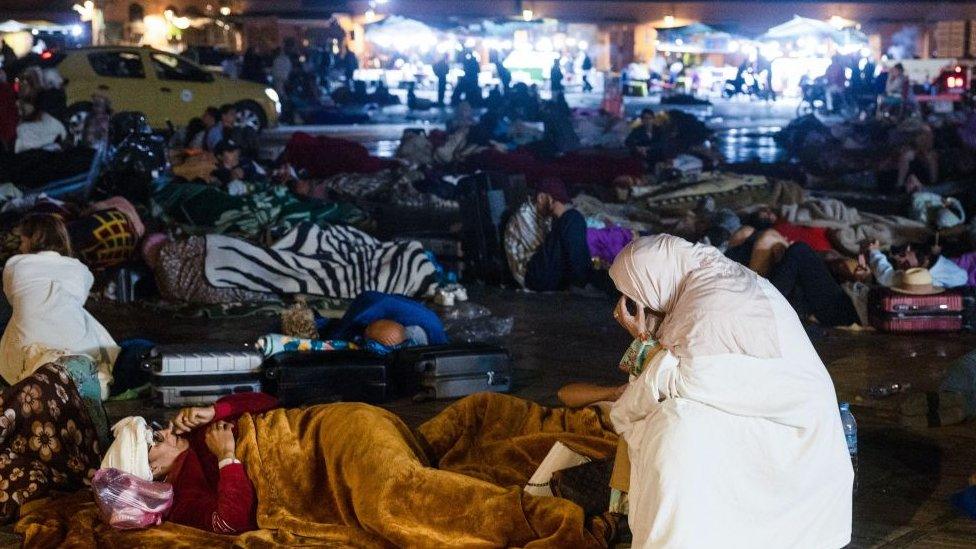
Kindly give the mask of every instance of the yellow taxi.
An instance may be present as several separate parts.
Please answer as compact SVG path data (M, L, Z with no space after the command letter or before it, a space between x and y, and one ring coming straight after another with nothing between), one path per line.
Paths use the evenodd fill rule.
M207 71L184 57L163 51L144 47L105 46L64 50L58 57L57 68L65 80L68 109L68 129L73 134L80 131L91 109L91 96L97 92L109 96L114 111L138 111L144 113L153 128L165 128L168 121L177 126L186 125L191 118L201 115L207 107L230 103L237 106L238 123L259 129L276 124L281 107L278 95L272 88L248 81L230 79Z

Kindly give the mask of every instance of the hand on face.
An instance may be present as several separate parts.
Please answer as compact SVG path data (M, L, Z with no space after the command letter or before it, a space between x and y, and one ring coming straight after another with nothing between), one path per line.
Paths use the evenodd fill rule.
M223 421L218 421L209 427L205 440L207 447L218 459L218 460L234 456L236 448L236 444L231 424Z
M205 407L189 407L181 409L177 414L172 421L173 429L174 434L183 434L212 421L215 415L215 410L213 406Z
M623 328L635 339L643 339L647 338L646 329L647 324L645 310L638 305L636 313L633 314L628 311L627 304L628 298L622 295L614 310L614 317Z

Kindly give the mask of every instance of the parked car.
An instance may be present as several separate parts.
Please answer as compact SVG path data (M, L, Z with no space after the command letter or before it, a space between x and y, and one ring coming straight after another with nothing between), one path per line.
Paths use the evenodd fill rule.
M184 57L152 48L106 46L63 50L56 66L65 79L68 104L68 129L73 137L80 135L91 109L91 97L96 91L108 95L115 111L139 111L144 113L153 128L165 128L168 121L179 126L187 124L190 119L201 114L206 107L231 103L237 106L238 123L258 130L277 123L281 108L279 98L274 90L262 85L212 74Z

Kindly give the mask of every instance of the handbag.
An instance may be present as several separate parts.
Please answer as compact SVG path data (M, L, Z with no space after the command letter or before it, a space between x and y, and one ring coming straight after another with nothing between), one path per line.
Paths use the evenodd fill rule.
M608 512L611 492L610 483L614 462L613 458L608 459L593 460L583 464L554 472L550 484L552 491L554 495L571 501L582 507L586 516L596 516Z

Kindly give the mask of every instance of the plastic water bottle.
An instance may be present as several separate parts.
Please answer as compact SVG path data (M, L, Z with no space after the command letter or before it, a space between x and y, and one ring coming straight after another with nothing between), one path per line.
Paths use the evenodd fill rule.
M839 407L845 436L854 472L854 490L856 493L858 486L858 455L857 432L857 426L855 418L850 409L849 403L845 402L840 402Z

